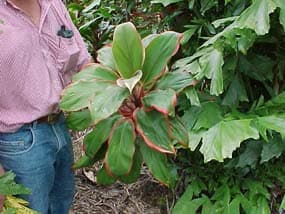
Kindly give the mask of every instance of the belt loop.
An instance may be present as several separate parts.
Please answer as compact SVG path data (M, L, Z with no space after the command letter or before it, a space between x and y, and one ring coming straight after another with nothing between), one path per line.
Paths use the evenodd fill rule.
M36 120L32 122L32 129L36 129L38 122L37 120Z

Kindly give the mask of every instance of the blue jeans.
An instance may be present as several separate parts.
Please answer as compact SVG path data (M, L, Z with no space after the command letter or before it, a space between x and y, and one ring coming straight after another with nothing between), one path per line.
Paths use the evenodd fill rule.
M43 214L67 214L72 202L74 191L74 174L71 168L73 161L73 155L71 139L65 124L64 116L62 114L55 124L39 123L35 122L23 126L16 133L0 133L0 162L3 166L5 170L12 170L16 175L16 182L21 183L32 190L32 195L20 196L28 201L31 208Z

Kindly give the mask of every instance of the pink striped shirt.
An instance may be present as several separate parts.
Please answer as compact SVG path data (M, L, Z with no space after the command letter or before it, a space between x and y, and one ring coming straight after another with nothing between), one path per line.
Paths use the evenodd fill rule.
M80 66L87 62L90 58L85 45L79 33L73 24L64 5L61 0L39 0L41 8L41 14L40 25L36 26L20 9L7 0L0 0L0 18L4 23L0 25L0 125L0 132L11 132L15 131L24 124L29 123L43 116L56 111L62 89L70 82L72 74L78 70ZM56 35L63 25L74 32L73 38L66 38Z

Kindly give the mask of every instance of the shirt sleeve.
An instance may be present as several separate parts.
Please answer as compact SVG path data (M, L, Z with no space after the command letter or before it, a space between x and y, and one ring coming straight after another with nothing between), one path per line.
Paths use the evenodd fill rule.
M71 27L74 34L75 41L76 41L80 50L80 52L77 66L77 70L78 70L85 64L86 64L92 60L92 58L90 54L88 52L87 47L84 41L77 28L72 21L67 9L64 4L61 0L55 0L59 3L57 3L59 6L65 17L69 23Z

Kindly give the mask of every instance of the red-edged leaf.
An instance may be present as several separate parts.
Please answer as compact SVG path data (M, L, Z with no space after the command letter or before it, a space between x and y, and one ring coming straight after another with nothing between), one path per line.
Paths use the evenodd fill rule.
M108 138L112 128L114 124L120 117L119 115L115 115L113 116L101 121L97 124L96 125L92 132L85 136L84 140L85 152L89 157L94 157L94 156L99 150L104 143Z
M181 36L182 35L175 32L169 31L161 34L154 38L148 45L146 49L145 58L145 59L142 71L143 71L143 77L142 79L146 86L152 83L154 79L158 78L165 69L169 60L178 50L181 37Z
M167 186L174 188L176 179L176 173L173 173L171 168L169 167L167 163L167 159L166 155L150 148L144 143L142 139L140 139L139 142L140 150L144 161L155 178Z
M92 122L90 113L88 109L83 110L78 112L72 112L67 116L66 121L68 128L79 131L82 131L89 127L91 125L91 121Z
M127 184L129 184L135 182L138 178L139 177L142 164L142 159L141 154L139 148L136 147L136 150L133 159L133 164L130 172L126 175L119 177L119 180Z
M115 124L109 139L109 147L105 159L105 164L106 168L110 170L111 173L118 176L122 176L130 172L131 168L133 164L133 157L135 150L135 136L136 138L133 122L130 120L123 120L119 121Z
M141 70L144 60L144 54L145 54L141 38L135 27L132 23L129 22L118 25L115 30L113 42L112 46L112 50L116 65L119 72L124 79L127 79L132 77L136 71Z
M169 90L159 90L153 91L146 95L142 100L145 107L147 108L151 107L164 114L174 116L175 114L175 108L177 100L177 97L175 91L171 89L167 89Z
M115 177L109 175L105 167L103 166L96 174L96 176L97 180L96 178L98 184L103 185L110 185L114 183L115 183L116 179Z
M139 109L135 111L134 116L136 123L136 128L137 132L141 135L147 145L152 148L160 152L167 153L175 153L175 150L173 146L172 141L169 136L168 132L169 128L169 125L166 117L162 114L160 112L154 111L145 112L143 109Z
M99 64L94 63L90 63L92 64L89 64L78 73L74 75L72 80L75 81L83 80L88 81L93 80L91 79L101 80L112 81L116 81L119 77L115 72L110 69Z

